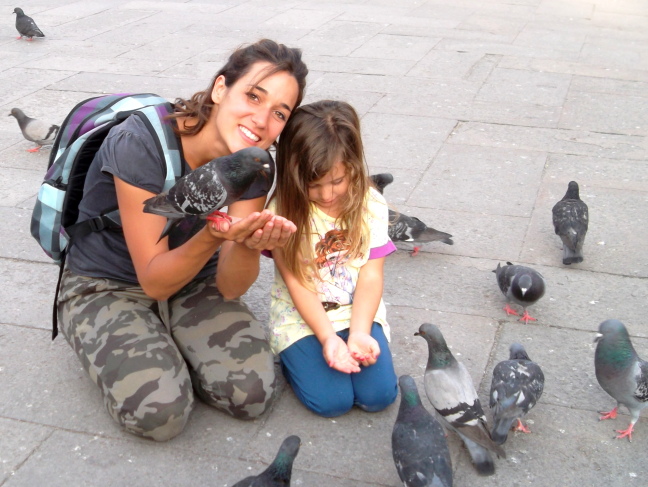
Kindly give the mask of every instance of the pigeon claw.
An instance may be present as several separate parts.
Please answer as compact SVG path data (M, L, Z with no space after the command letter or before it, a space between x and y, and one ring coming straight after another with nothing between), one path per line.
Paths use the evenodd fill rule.
M537 319L530 316L526 310L525 309L523 316L517 321L524 321L526 325L530 321L537 321Z
M39 152L40 148L41 147L34 147L36 148L26 149L26 151L31 153L38 152Z
M228 221L230 222L233 220L230 216L223 212L216 210L207 216L206 219L215 223L216 224L215 228L219 231L222 231L221 223L224 221Z
M610 411L607 412L603 411L598 412L604 416L599 417L599 421L609 419L615 419L617 416L618 405L617 407L615 407Z
M507 316L510 315L512 315L519 316L519 315L514 309L510 307L508 303L507 303L505 307L502 309L506 312Z
M414 246L414 247L411 253L410 254L411 257L414 257L418 255L420 248L419 246Z
M514 431L518 431L529 434L531 431L528 427L524 425L520 419L518 417L517 421L517 425L513 428Z
M633 426L632 422L626 430L616 430L617 434L618 432L620 434L615 438L617 439L621 439L625 437L629 437L628 438L631 443L632 439Z

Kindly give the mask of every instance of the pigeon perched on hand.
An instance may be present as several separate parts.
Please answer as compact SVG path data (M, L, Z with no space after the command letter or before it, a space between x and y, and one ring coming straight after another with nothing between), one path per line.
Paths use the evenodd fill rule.
M609 319L601 323L595 341L597 345L595 353L595 371L597 379L602 388L617 401L617 405L610 411L600 413L604 415L599 420L616 418L619 405L626 405L631 415L631 421L627 430L616 430L619 434L616 438L628 437L631 442L633 429L642 409L648 406L648 363L638 356L632 344L628 333L623 323L617 320Z
M523 346L518 343L513 343L510 347L510 359L499 362L494 369L490 393L490 405L493 415L493 426L491 432L491 437L495 443L501 445L505 443L513 422L518 420L514 430L530 433L529 429L523 424L521 420L537 402L542 394L544 386L544 375L540 367L530 359Z
M570 181L566 192L562 199L555 204L552 210L555 233L560 237L563 243L563 264L568 265L575 263L579 263L583 261L583 246L588 227L588 206L579 198L579 188L578 183L574 181Z
M453 485L451 458L443 428L437 420L428 412L422 404L415 381L410 375L404 375L399 378L399 384L401 392L401 400L397 418L392 431L392 451L394 460L399 476L405 487L422 487L426 486L449 487Z
M229 155L216 158L179 179L169 191L148 199L144 203L144 212L151 213L167 217L168 221L161 235L160 240L164 237L187 216L194 215L214 221L225 219L231 220L229 216L217 210L238 200L250 187L259 176L270 177L272 159L268 152L257 147L248 147Z
M435 229L428 226L418 218L409 216L389 209L389 217L388 235L393 242L409 242L415 244L411 255L416 256L420 248L419 244L440 241L449 245L453 245L452 235ZM384 188L394 181L392 173L381 173L379 174L371 175L370 178L380 193L383 194Z
M492 272L496 273L496 277L499 288L508 301L503 309L508 314L519 316L517 312L509 306L509 302L513 302L523 307L524 312L519 321L523 321L528 324L529 321L537 321L528 314L527 307L535 303L544 295L546 284L543 276L532 268L507 262L507 266L502 266L498 263L497 268Z
M505 457L505 451L493 442L487 428L487 420L471 378L465 366L457 361L449 349L439 328L432 324L426 323L421 325L416 335L424 338L428 346L428 360L425 372L425 389L428 398L441 417L443 424L457 433L463 441L467 448L477 472L481 475L494 475L495 467L490 451L501 457Z
M233 485L233 487L286 487L290 485L293 463L300 449L301 441L298 436L293 435L286 438L283 442L273 462L269 465L267 469L257 476L249 476Z
M34 119L27 116L18 108L12 108L9 116L14 116L19 124L22 134L25 139L38 144L38 147L26 150L29 152L37 152L44 146L52 145L60 129L58 125L46 123L40 120Z
M15 26L20 35L17 39L21 39L23 36L27 38L28 41L32 41L34 37L46 37L43 33L38 27L32 18L26 15L21 8L15 8L13 12L16 16L16 21Z

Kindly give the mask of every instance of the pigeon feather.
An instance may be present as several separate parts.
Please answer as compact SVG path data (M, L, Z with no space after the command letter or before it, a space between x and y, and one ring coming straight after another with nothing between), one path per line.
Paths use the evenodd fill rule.
M424 338L428 346L428 360L425 372L425 388L428 398L446 426L455 431L461 438L469 451L474 465L480 475L492 475L496 471L490 452L494 452L501 457L505 457L505 451L493 442L487 428L487 420L471 378L465 366L457 361L449 349L440 330L433 324L426 323L421 325L416 335Z
M270 177L271 167L271 157L268 152L256 147L248 147L232 154L215 159L196 169L178 180L174 186L167 192L148 199L144 203L144 212L150 213L166 217L168 221L159 239L163 238L187 216L197 216L204 218L224 207L236 201L245 193L259 176Z
M293 463L299 451L301 444L300 437L293 435L284 439L274 460L262 473L256 476L249 476L233 485L233 487L286 487L290 486Z
M599 419L615 418L620 405L626 406L631 414L631 421L629 427L625 430L616 430L620 434L617 438L627 437L631 440L634 426L639 418L641 410L648 406L648 363L639 357L632 344L630 337L624 324L617 320L609 319L600 324L596 340L597 344L595 355L595 373L600 386L618 403L612 411L601 413L605 415Z
M494 442L501 445L506 442L509 430L516 419L520 421L519 430L530 432L521 425L520 419L526 415L539 399L542 394L544 386L544 375L540 367L530 359L523 346L518 343L513 343L510 347L509 359L500 362L494 367L490 393L490 405L493 415L493 424L491 432L491 436Z
M401 401L397 417L392 432L392 449L393 457L399 476L405 487L451 487L453 483L451 458L443 428L440 424L425 408L422 404L415 381L411 376L404 375L399 378L399 384L401 392Z
M563 264L568 265L575 263L579 263L583 261L583 246L588 227L588 206L579 198L579 188L578 183L574 181L570 181L566 192L562 199L555 204L552 210L555 233L560 237L563 243Z

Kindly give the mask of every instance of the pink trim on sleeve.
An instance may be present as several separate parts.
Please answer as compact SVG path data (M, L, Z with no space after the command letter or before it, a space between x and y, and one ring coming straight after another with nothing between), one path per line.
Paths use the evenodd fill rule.
M389 239L388 242L382 246L370 249L369 260L373 259L385 257L390 254L397 250L395 244Z

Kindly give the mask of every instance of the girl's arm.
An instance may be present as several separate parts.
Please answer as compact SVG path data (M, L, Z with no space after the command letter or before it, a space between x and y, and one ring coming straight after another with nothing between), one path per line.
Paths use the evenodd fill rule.
M350 355L347 345L336 333L316 293L303 286L291 272L285 266L282 249L275 249L272 253L276 265L287 287L296 309L322 345L324 358L330 367L345 373L360 372L358 362Z
M160 216L143 212L143 202L155 194L129 184L115 176L115 185L125 239L132 259L139 282L146 294L155 300L166 300L193 279L223 242L227 240L243 242L259 230L264 234L272 231L264 228L273 217L271 212L252 212L235 223L224 225L221 232L217 232L208 224L189 240L179 247L172 250L168 248L168 238L158 241L167 219Z
M363 365L367 366L375 363L380 353L379 345L370 335L373 322L381 300L383 289L384 263L385 257L368 260L361 268L354 293L351 321L348 345L351 354Z

